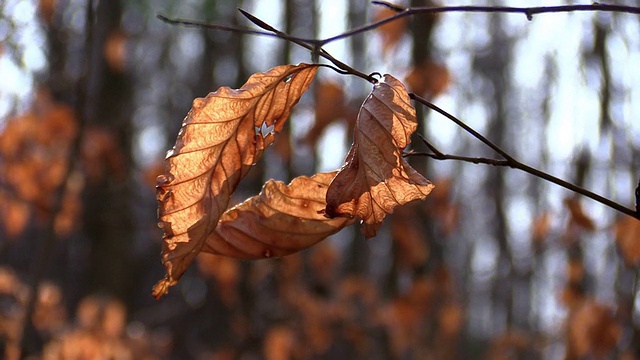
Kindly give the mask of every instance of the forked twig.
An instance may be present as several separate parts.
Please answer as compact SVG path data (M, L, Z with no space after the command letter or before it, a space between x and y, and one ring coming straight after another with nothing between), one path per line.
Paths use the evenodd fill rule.
M258 26L266 30L262 31L232 26L207 23L203 22L179 19L173 19L159 14L155 16L160 20L171 25L178 25L190 27L194 27L224 31L237 32L237 33L272 37L279 38L293 43L311 51L313 58L323 57L336 66L339 70L334 69L339 73L357 76L371 83L375 83L378 81L371 74L367 75L355 69L335 58L320 46L323 46L322 40L299 38L288 34L277 29L242 9L238 9L245 17Z
M413 93L410 93L410 98L435 111L452 121L500 155L506 160L503 161L480 158L469 158L451 155L445 155L438 151L433 154L423 154L427 156L440 160L455 160L466 161L474 163L481 163L499 166L505 166L520 170L565 188L579 194L583 195L611 208L640 220L640 214L635 211L609 199L576 185L525 164L517 160L507 153L494 143L482 135L454 116L423 98ZM425 143L433 152L433 145ZM414 156L420 153L413 153Z
M403 156L426 156L438 160L455 160L473 163L476 164L484 164L496 166L510 166L507 160L492 159L488 158L478 157L470 157L446 154L442 152L421 135L417 134L423 142L433 153L419 152L413 151L403 154Z

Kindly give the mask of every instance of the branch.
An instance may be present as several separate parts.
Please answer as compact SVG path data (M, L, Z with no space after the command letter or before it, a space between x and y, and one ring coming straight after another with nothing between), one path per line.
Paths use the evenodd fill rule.
M161 14L157 14L156 18L168 24L173 25L178 25L188 27L192 27L209 29L221 31L225 31L238 33L262 36L274 37L278 38L279 36L273 33L240 27L235 26L223 25L209 23L192 20L170 18L165 16Z
M486 158L478 157L470 157L454 155L439 153L415 152L408 152L402 156L424 156L432 158L436 160L453 160L467 162L477 164L483 164L495 166L509 166L508 160L502 160Z
M454 160L468 162L476 164L484 164L496 166L510 166L508 160L503 160L493 159L478 157L470 157L446 154L443 153L439 150L421 135L417 134L421 139L426 146L433 152L431 153L421 152L417 152L413 151L403 154L404 157L411 156L426 156L438 160Z
M313 60L321 56L336 66L339 70L331 68L341 74L350 74L361 78L371 83L376 83L377 79L371 74L367 75L351 67L335 58L325 50L320 47L324 44L322 40L299 38L288 34L277 29L242 9L238 9L245 17L258 26L266 30L262 31L233 26L214 24L197 21L178 19L173 19L160 14L155 15L158 19L168 24L217 30L222 31L237 32L237 33L272 37L279 38L293 43L311 51Z
M457 118L421 97L413 93L410 93L410 98L450 119L466 131L502 156L506 160L502 161L482 158L472 158L450 155L446 155L436 150L433 154L424 153L424 156L428 156L440 160L449 160L449 159L466 161L476 163L483 163L498 166L506 166L520 170L553 183L567 189L590 198L598 202L615 210L640 220L640 213L602 196L537 169L522 163L514 158L492 142ZM426 143L433 152L434 146ZM420 153L412 153L417 156Z
M531 21L534 15L547 13L600 11L605 12L617 12L635 14L640 14L640 7L617 5L602 4L596 3L588 5L569 5L538 7L520 7L498 6L453 6L431 7L421 7L405 8L399 5L384 1L372 1L372 4L384 6L398 12L398 14L382 20L356 28L338 35L321 40L322 45L338 40L353 36L379 27L389 22L405 17L420 14L431 14L449 12L469 12L492 13L517 13L525 15L527 19Z
M242 9L238 10L252 22L268 32L228 26L210 24L194 21L171 19L161 15L156 16L161 20L169 24L207 28L217 30L237 32L247 34L269 36L283 39L310 50L315 62L320 56L335 65L339 69L331 68L339 73L357 76L371 83L376 83L375 73L367 75L353 68L338 60L321 47L325 44L371 30L392 21L411 15L447 12L521 13L525 15L528 20L532 20L533 15L547 13L592 11L618 12L640 14L640 7L601 4L595 3L591 5L571 5L540 7L467 6L429 7L406 8L384 1L373 1L374 4L388 7L398 12L398 14L383 20L350 30L336 36L320 40L297 38L277 29ZM409 153L404 156L426 156L439 160L457 160L480 164L487 164L495 166L506 166L520 170L558 185L572 191L588 197L602 204L640 220L640 211L635 211L620 204L573 184L522 163L518 161L495 144L460 120L414 93L409 93L412 99L441 114L452 121L500 155L505 160L450 155L442 153L424 139L425 143L434 153Z

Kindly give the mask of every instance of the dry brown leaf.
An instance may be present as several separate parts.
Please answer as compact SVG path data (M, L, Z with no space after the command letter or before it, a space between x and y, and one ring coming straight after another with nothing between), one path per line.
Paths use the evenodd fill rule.
M208 237L202 251L239 258L252 259L286 256L311 246L351 224L353 220L342 218L328 219L319 212L325 205L325 197L327 189L336 172L316 174L312 177L303 176L295 178L288 186L279 181L269 180L264 185L261 193L230 209L221 216L218 226Z
M615 348L622 335L622 326L615 317L612 309L591 299L585 299L570 313L568 321L568 332L567 336L568 340L567 359L573 359L596 358L594 359L606 358Z
M118 136L115 131L104 127L93 126L89 126L84 129L81 150L81 154L83 162L83 168L89 181L94 182L98 182L107 177L116 179L120 181L125 181L127 174L126 158L118 144Z
M532 354L536 354L536 342L535 335L521 330L510 328L500 335L497 336L492 339L487 353L484 359L501 360L526 358Z
M57 0L40 0L38 3L38 10L42 18L47 25L51 24L56 7L57 3Z
M443 305L440 310L438 316L438 322L440 330L439 334L441 341L453 341L460 333L462 329L464 321L464 311L461 305L452 301Z
M128 54L127 49L128 38L124 31L120 29L118 29L111 32L106 39L103 50L103 54L107 64L112 71L122 73L126 67Z
M313 79L317 70L317 65L302 64L278 66L265 73L253 74L240 89L234 90L224 86L206 97L194 100L192 108L184 120L174 148L168 152L165 164L165 174L158 177L157 186L158 211L160 223L164 230L162 258L167 273L165 278L155 285L153 293L156 298L166 293L169 287L175 284L200 250L218 223L221 215L226 209L231 195L240 181L261 157L264 149L274 141L275 134L281 131L292 108L299 100ZM208 249L216 250L217 241L210 239ZM225 249L235 249L225 242ZM235 255L244 252L235 250Z
M288 326L279 325L272 328L266 333L263 348L263 354L265 359L270 360L285 360L294 358L293 354L296 342L296 332Z
M585 230L590 231L595 231L596 227L594 220L585 213L579 200L574 197L566 198L564 202L570 212L570 216L569 225L574 225Z
M4 194L4 192L0 191L0 215L3 220L4 218L4 230L9 238L13 238L20 234L25 228L29 220L30 212L29 204L27 202L14 199L11 194Z
M615 230L616 242L620 252L627 266L637 266L640 262L640 220L627 216L623 216L615 225Z
M391 235L396 247L396 257L403 260L399 262L399 266L411 269L425 264L430 254L430 250L425 229L422 225L420 216L416 207L407 205L397 209L391 219Z
M223 303L230 308L234 306L240 295L238 286L240 278L240 265L239 260L227 257L201 253L197 260L198 267L203 274L211 278L215 281L217 287L217 291Z
M380 26L376 29L380 34L382 38L383 49L383 53L387 53L391 48L395 46L407 29L407 17L401 17L401 18L394 20ZM396 11L382 6L376 13L374 17L374 21L380 21L389 18L398 14Z
M584 265L582 259L569 259L567 266L567 281L571 283L579 283L583 280L585 273Z
M402 151L410 142L410 136L417 128L415 109L411 104L407 91L401 82L387 74L375 85L372 92L363 104L358 115L353 144L347 156L345 164L331 184L327 193L327 206L324 214L329 217L359 217L364 224L362 230L367 238L374 236L385 216L393 211L395 207L417 199L423 199L432 191L433 185L408 164L402 156Z
M544 241L547 237L549 233L551 225L551 220L552 220L550 212L544 212L536 217L533 221L531 226L532 240L536 246L540 246Z
M451 76L446 66L429 60L426 61L426 62L419 66L412 68L405 78L406 85L411 91L427 98L435 97L443 92L451 82Z

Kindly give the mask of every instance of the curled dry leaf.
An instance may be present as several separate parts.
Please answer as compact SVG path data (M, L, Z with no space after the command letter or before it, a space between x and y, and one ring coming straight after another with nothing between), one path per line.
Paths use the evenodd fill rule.
M317 70L317 65L301 64L278 66L265 73L253 74L240 89L234 90L224 86L206 97L194 100L192 108L184 120L174 148L168 152L165 162L165 174L158 176L157 183L158 214L161 226L164 230L162 257L166 270L166 277L155 285L153 293L156 298L166 293L169 287L175 284L200 250L218 223L219 218L228 205L229 199L239 182L261 157L264 149L274 141L275 134L281 131L292 108L307 89Z
M336 172L319 173L311 177L302 176L295 179L288 185L278 181L270 180L265 183L261 193L230 209L221 216L218 226L207 238L203 251L218 254L247 259L254 259L285 256L294 253L311 246L351 224L353 220L342 218L328 219L319 212L324 207L327 189Z
M402 156L402 151L410 142L410 136L417 128L416 114L405 88L400 81L387 74L375 85L373 90L363 104L357 118L353 144L347 156L345 164L332 182L327 193L327 205L324 214L329 217L359 217L364 224L362 230L366 237L374 236L385 216L393 211L395 207L419 199L423 200L433 188L432 184L408 164Z
M615 236L617 245L624 261L627 266L637 266L640 262L640 220L628 216L624 216L615 223Z

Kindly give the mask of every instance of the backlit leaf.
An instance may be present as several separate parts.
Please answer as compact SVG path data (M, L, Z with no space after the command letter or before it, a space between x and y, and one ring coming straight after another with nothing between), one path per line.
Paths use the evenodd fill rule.
M208 237L203 251L218 254L247 259L253 259L285 256L299 251L315 244L353 222L349 219L342 218L328 219L319 212L325 207L325 198L327 189L336 172L316 174L312 177L303 176L296 178L288 185L278 181L270 180L266 182L260 194L226 211L221 217L217 228Z
M307 89L317 70L315 65L301 64L278 66L266 72L252 75L240 89L234 90L224 86L206 97L194 100L192 108L184 120L174 147L167 155L165 162L165 174L158 177L157 184L158 213L161 226L164 230L162 258L167 274L154 288L154 296L158 297L167 292L169 287L175 284L200 250L208 237L215 228L221 215L227 208L230 196L251 167L260 159L265 148L274 141L275 134L281 131L292 108Z
M402 156L402 151L410 142L410 136L417 128L415 109L411 104L407 91L400 81L386 74L379 83L375 84L372 92L363 104L358 115L353 144L346 158L345 164L331 184L327 193L327 206L324 214L329 217L357 217L363 220L364 225L362 229L366 237L373 237L385 216L393 211L396 206L405 204L414 200L426 198L434 186L406 162Z

